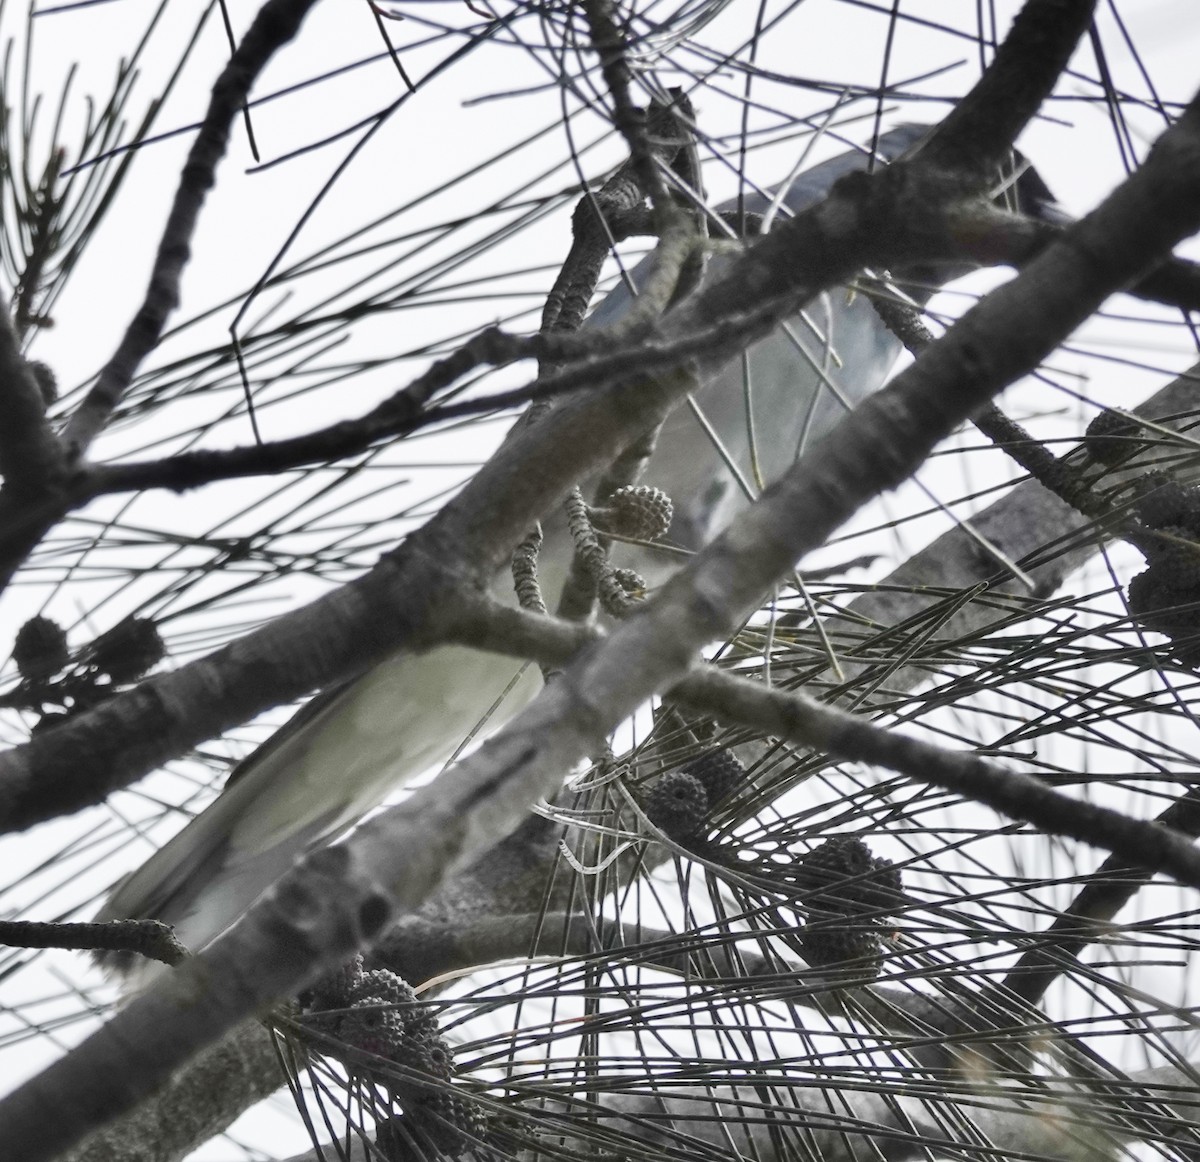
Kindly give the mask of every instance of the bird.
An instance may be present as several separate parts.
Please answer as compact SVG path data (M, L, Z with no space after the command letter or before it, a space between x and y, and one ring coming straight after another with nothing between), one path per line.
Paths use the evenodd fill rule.
M356 678L315 696L273 735L233 769L222 793L114 890L96 919L154 918L172 925L184 946L197 952L225 931L308 850L335 839L395 791L447 760L483 719L494 729L533 698L542 684L537 668L460 645L443 645L419 654L400 651ZM774 481L849 408L884 385L902 348L864 296L837 287L748 348L753 424L749 420L742 362L700 369L698 390L666 418L642 478L674 501L668 540L687 551L703 547L751 502L746 482ZM873 164L889 164L920 145L930 127L905 123L880 136L873 151L855 148L810 168L778 190L746 195L739 206L752 215L790 214L820 201L840 177ZM561 517L547 520L538 573L551 606L571 561L571 543ZM618 545L614 564L635 568L652 588L686 559ZM601 328L621 318L632 297L620 284L594 310L587 325ZM1039 207L1053 202L1035 173L1022 178ZM109 954L105 967L128 971L134 958ZM504 572L494 590L512 600L513 579ZM647 274L645 261L631 273L634 285ZM943 282L960 271L946 269L935 276ZM740 204L733 201L718 209L733 213Z

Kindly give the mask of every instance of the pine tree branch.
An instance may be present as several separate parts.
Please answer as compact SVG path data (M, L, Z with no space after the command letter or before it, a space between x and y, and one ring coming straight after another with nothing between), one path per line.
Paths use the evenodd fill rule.
M969 181L976 190L986 185L1009 158L1014 142L1051 93L1091 22L1095 0L1027 0L979 81L964 99L956 103L931 139L921 149L927 161L936 168L944 168Z
M345 961L353 949L380 939L390 914L417 908L448 870L464 865L518 823L531 801L554 793L565 771L604 742L605 734L650 694L679 682L705 643L726 636L799 556L818 545L868 498L906 478L940 439L1015 378L1032 368L1111 293L1150 267L1200 223L1200 106L1195 101L1155 145L1144 167L1017 278L985 298L894 382L844 419L822 444L666 586L652 606L621 623L606 641L583 654L532 705L483 748L406 801L365 823L346 844L306 857L226 935L135 1000L98 1033L0 1104L0 1128L28 1162L51 1157L104 1117L116 1116L153 1092L170 1072L241 1019ZM452 506L438 532L474 530L494 515L507 552L529 522L529 511L503 511L485 497L470 511ZM771 297L789 283L768 263L754 289ZM573 416L596 401L592 398L552 414L529 431L540 438L558 414ZM737 264L716 288L745 287L746 271ZM695 308L680 307L685 327L711 305L702 291ZM817 261L831 271L839 263L828 250ZM642 385L635 398L656 394Z
M250 1019L234 1029L228 1036L181 1069L155 1099L87 1138L75 1149L62 1156L58 1162L181 1162L198 1147L226 1129L239 1114L278 1090L288 1079L280 1046L274 1034L259 1021Z
M1019 270L1056 240L1070 224L1066 218L1048 221L1005 211L994 206L974 206L961 219L962 243L965 253L982 265L1008 265ZM1200 309L1200 264L1173 256L1123 290L1138 299L1186 310Z
M538 905L557 849L562 827L540 816L530 816L475 864L444 881L417 913L400 921L383 943L415 957L413 962L396 962L401 976L417 982L464 966L472 957L454 950L474 942L467 917L485 917ZM1098 552L1102 542L1088 531L1088 521L1033 481L1026 481L972 519L975 524L1033 572L1040 596L1048 596ZM932 594L946 590L967 591L991 579L990 594L1024 596L1018 583L994 579L994 563L981 557L975 544L956 528L937 539L849 606L848 611L878 629L914 618L940 599ZM972 1034L972 1026L960 1027L960 1017L937 1004L913 1011L923 994L883 989L876 986L858 1002L885 1028L914 1040L930 1029L943 1039ZM541 624L516 618L503 632L510 650L521 657L569 656L596 639L593 629L546 619ZM1199 364L1135 409L1135 413L1185 431L1200 408L1200 368ZM228 1088L230 1102L222 1128L278 1083L278 1066L272 1054ZM942 629L947 636L969 638L985 630L995 619L994 605L976 600L961 607ZM920 667L910 666L889 673L886 692L890 698L928 678ZM1174 455L1172 449L1150 447L1135 467L1112 478L1114 485ZM643 866L647 871L670 853L658 845L647 853ZM1029 565L1028 559L1051 544L1064 545L1040 565ZM207 1133L186 1144L180 1158L211 1135ZM518 940L510 955L525 955L529 946ZM870 667L859 665L859 679L869 680ZM135 1118L157 1106L158 1099L141 1107ZM127 1162L145 1162L146 1155L134 1153Z
M46 403L29 363L23 358L6 302L0 301L0 413L4 416L0 429L0 475L3 479L3 493L10 504L31 504L55 492L62 486L65 467L63 451L46 418Z
M93 923L46 923L22 921L0 921L0 944L28 948L57 948L95 951L102 950L135 952L168 965L179 964L188 953L174 937L172 928L156 920L119 920Z
M705 666L666 690L663 697L731 725L751 727L761 733L849 761L863 762L900 773L917 782L937 786L995 809L1010 818L1030 824L1045 834L1067 836L1122 855L1126 861L1149 870L1165 872L1200 890L1200 853L1186 836L1057 791L1041 780L1003 767L967 751L951 751L884 728L807 695L768 686ZM543 634L540 625L546 618L489 602L463 623L461 640L483 647L534 657L544 665L563 665L569 662L582 640L597 633L554 625Z

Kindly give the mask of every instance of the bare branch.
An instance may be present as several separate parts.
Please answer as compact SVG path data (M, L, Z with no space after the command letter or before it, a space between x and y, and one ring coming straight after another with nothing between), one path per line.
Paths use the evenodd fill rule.
M975 189L986 183L1009 156L1013 143L1053 90L1078 42L1088 28L1095 5L1094 0L1027 0L984 74L965 98L957 102L923 150L930 164L971 178Z
M188 953L176 939L170 926L155 920L117 920L91 923L42 923L18 921L0 921L0 944L17 947L74 949L91 951L116 950L136 953L169 965L179 964Z
M258 1020L248 1020L174 1076L154 1102L145 1104L128 1116L88 1137L81 1145L62 1157L59 1162L179 1162L201 1144L227 1128L237 1114L269 1096L287 1082L285 1057L276 1036Z
M585 0L583 6L594 46L600 56L601 70L614 103L613 123L628 143L631 163L641 189L647 192L656 220L657 232L666 234L676 214L656 160L654 146L647 135L645 119L629 97L632 74L626 58L624 40L614 20L611 0Z

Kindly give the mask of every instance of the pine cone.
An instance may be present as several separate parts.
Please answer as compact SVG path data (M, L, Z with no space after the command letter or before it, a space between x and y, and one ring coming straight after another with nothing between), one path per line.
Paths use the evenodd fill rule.
M376 1128L375 1147L380 1157L388 1162L424 1162L424 1153L413 1139L407 1125L406 1115L397 1115L377 1123Z
M1157 583L1163 588L1174 591L1180 597L1174 604L1182 604L1200 599L1200 545L1194 545L1189 541L1185 543L1175 542L1169 543L1160 552L1153 554L1148 567L1154 571Z
M471 1103L449 1089L440 1089L425 1094L416 1111L417 1120L421 1130L441 1152L453 1155L462 1154L486 1134L486 1122L480 1111Z
M882 967L881 920L905 904L901 872L891 862L874 856L867 844L855 835L833 836L795 862L794 882L806 891L802 901L809 913L809 923L799 932L797 942L803 956L814 967L844 965L867 978L875 978Z
M412 1102L409 1111L377 1123L375 1144L380 1157L390 1162L425 1162L436 1155L433 1150L453 1157L465 1153L485 1137L487 1130L486 1120L480 1111L471 1103L449 1090L423 1094Z
M353 983L353 999L397 1005L414 1004L417 999L416 993L408 983L395 973L385 969L374 969L363 972Z
M432 1037L424 1042L421 1063L421 1071L447 1082L455 1073L455 1062L452 1048L438 1032Z
M1200 666L1200 588L1193 584L1181 586L1172 583L1173 574L1168 560L1166 569L1161 568L1158 558L1149 567L1130 581L1127 592L1129 612L1146 628L1171 639L1171 655L1187 666Z
M849 927L844 923L818 922L804 926L798 934L797 943L801 953L811 967L843 966L849 971L860 973L863 978L873 979L879 975L883 958L879 931L875 926L863 923L861 927Z
M1096 461L1110 466L1118 464L1139 448L1141 442L1136 438L1143 428L1139 423L1113 411L1103 410L1087 426L1084 444L1088 452Z
M413 1047L411 1037L399 1012L372 1001L356 1001L351 1004L337 1023L336 1036L350 1047L378 1057L407 1063L411 1060Z
M1164 472L1150 472L1136 482L1134 510L1140 521L1150 529L1162 529L1172 526L1187 526L1189 514L1197 508L1198 500L1196 490L1183 485Z
M18 630L13 644L12 657L22 678L31 682L42 682L52 677L66 666L69 660L66 634L62 627L52 619L40 615L29 619Z
M612 571L614 577L625 593L633 597L644 597L646 589L646 580L634 570L626 568L617 568Z
M704 785L699 779L683 770L666 772L655 781L645 800L645 811L650 820L672 839L681 842L693 837L701 830L707 818L709 802Z
M122 683L138 680L163 658L165 651L162 639L154 622L145 618L130 617L99 637L92 646L92 660L97 669L109 675L115 682Z
M790 879L807 893L802 902L813 914L828 914L848 916L873 913L880 918L893 914L905 904L901 872L889 861L875 857L868 846L858 836L840 835L830 838L797 860Z
M713 806L720 802L746 781L746 769L733 752L726 748L709 752L683 766L682 771L698 779L706 791L709 805Z
M652 541L664 535L670 527L673 514L673 506L670 498L659 489L646 486L625 486L612 493L604 510L597 514L607 530L639 540Z

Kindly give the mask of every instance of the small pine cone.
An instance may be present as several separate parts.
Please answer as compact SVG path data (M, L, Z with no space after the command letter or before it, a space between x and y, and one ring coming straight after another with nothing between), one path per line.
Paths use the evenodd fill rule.
M359 998L354 994L363 976L363 957L357 954L354 959L335 972L319 980L302 1000L305 1008L318 1012L330 1009L343 1009Z
M815 913L850 915L875 912L881 916L891 915L903 905L904 897L901 873L890 861L875 857L866 843L856 836L841 835L832 837L797 860L791 877L807 894L804 904Z
M1172 595L1167 587L1162 584L1160 575L1152 568L1148 568L1131 579L1127 588L1127 602L1130 613L1142 624L1155 632L1168 633L1173 626L1171 614Z
M613 531L638 540L653 541L665 535L670 526L673 514L673 506L670 497L659 489L646 486L625 486L616 490L608 500L606 525Z
M1156 562L1132 579L1127 590L1127 601L1130 612L1145 628L1168 637L1172 643L1170 654L1185 665L1192 667L1200 666L1200 591L1195 588L1180 589L1165 582Z
M352 1002L392 1006L410 1036L419 1039L427 1039L438 1036L437 1021L429 1005L418 1003L417 995L410 985L395 973L385 969L373 969L363 973L355 983L351 998Z
M58 399L58 385L57 378L53 370L45 363L41 361L30 361L27 366L37 385L44 406L48 408Z
M359 1001L351 1004L338 1023L337 1036L347 1045L362 1052L391 1060L404 1060L411 1055L411 1043L402 1016L395 1010L381 1006L377 1003Z
M69 660L66 634L62 627L52 619L40 615L29 619L19 628L14 642L12 656L22 678L32 682L45 681L63 669Z
M1134 510L1141 522L1149 528L1160 529L1185 524L1188 515L1196 506L1195 490L1186 487L1165 473L1152 471L1139 479L1136 484Z
M456 1066L453 1051L448 1042L438 1033L422 1042L422 1050L420 1060L420 1067L423 1072L447 1082L454 1074Z
M163 658L165 651L162 639L154 622L145 618L130 617L99 637L93 645L92 659L98 670L109 675L115 682L122 683L138 680Z
M398 1005L415 1003L417 999L416 993L408 983L395 973L385 969L374 969L363 972L354 982L353 1000L370 1001L374 1003Z
M390 1056L391 1060L406 1070L444 1082L449 1080L453 1074L454 1064L452 1051L439 1034L407 1029ZM411 1080L393 1078L385 1084L402 1096L409 1096L418 1089Z
M1174 542L1170 544L1161 552L1154 555L1148 565L1155 572L1157 581L1164 589L1174 591L1176 598L1173 604L1183 604L1200 599L1200 545Z
M625 568L615 568L612 573L615 579L625 593L634 597L641 597L645 595L646 587L646 580L634 570Z
M708 798L703 782L682 770L662 774L655 782L645 799L645 811L650 820L673 840L682 841L695 836L703 826L708 814Z
M849 927L843 922L829 922L825 916L822 922L807 925L798 932L797 943L804 958L813 967L845 966L847 970L871 979L877 976L882 966L881 942L878 930L873 926Z
M1110 466L1118 464L1135 451L1141 445L1137 438L1143 427L1135 421L1111 410L1103 410L1087 426L1084 444L1088 452L1096 461Z
M698 779L704 787L710 805L716 805L744 783L746 778L746 768L731 750L723 749L710 752L686 764L681 770Z

